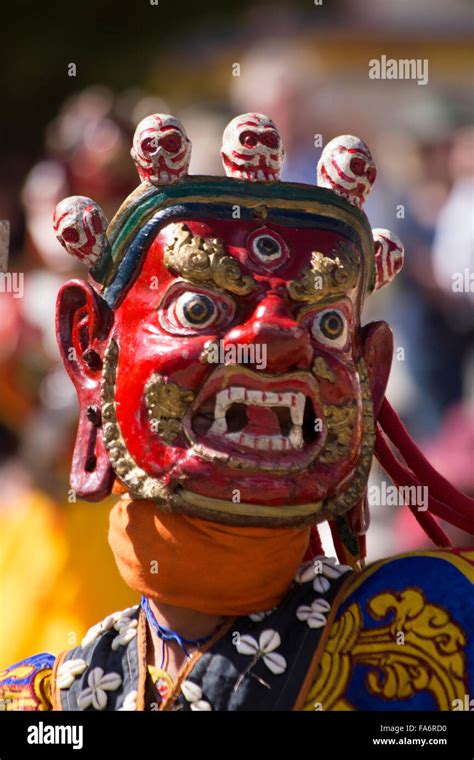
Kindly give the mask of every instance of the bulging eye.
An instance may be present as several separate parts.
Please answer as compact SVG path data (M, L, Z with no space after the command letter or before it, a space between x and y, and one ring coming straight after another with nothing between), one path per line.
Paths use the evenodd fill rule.
M340 310L326 310L317 314L312 325L312 332L315 339L319 342L329 346L333 346L337 348L343 348L347 343L348 326L346 318Z
M191 327L206 327L214 321L217 313L217 307L209 296L202 294L185 293L178 298L176 304L176 314L183 325Z
M245 131L238 137L242 145L249 148L257 146L258 139L257 135L251 131Z
M217 328L221 323L230 321L234 313L234 307L229 300L201 292L183 291L178 295L167 299L159 311L159 318L162 325L168 332L183 334L193 334Z
M176 132L167 135L163 137L160 141L160 145L168 152L173 154L178 152L181 149L182 143L181 135Z

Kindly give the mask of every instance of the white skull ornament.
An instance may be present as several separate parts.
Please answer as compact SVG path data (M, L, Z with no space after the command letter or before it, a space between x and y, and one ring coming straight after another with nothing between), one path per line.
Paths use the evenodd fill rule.
M56 207L53 218L53 226L58 240L68 253L76 258L89 268L93 267L110 248L106 233L108 222L100 206L90 198L82 196L72 196L62 200Z
M329 188L358 208L362 208L369 195L377 173L376 167L369 149L365 142L359 138L351 135L341 135L331 140L325 147L322 152L317 169L318 185L324 187Z
M257 113L248 113L235 117L224 130L221 154L226 175L231 177L253 181L266 182L278 180L285 155L280 136L274 122L267 116Z
M171 115L163 114L154 114L144 118L138 125L135 131L131 155L135 163L142 182L148 181L155 185L166 185L175 183L187 174L190 161L192 145L180 121Z
M399 237L389 230L381 228L374 228L372 231L374 242L374 251L375 277L374 290L378 290L391 282L401 269L404 261L404 246Z

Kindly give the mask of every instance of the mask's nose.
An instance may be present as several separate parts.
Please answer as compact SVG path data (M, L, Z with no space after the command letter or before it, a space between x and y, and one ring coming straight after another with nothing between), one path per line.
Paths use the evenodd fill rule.
M244 323L231 329L224 339L224 348L230 344L237 345L243 345L260 344L266 353L266 369L270 372L283 372L298 368L309 368L312 362L313 352L309 335L305 329L295 321L288 308L284 294L277 291L271 291L260 301L251 317Z

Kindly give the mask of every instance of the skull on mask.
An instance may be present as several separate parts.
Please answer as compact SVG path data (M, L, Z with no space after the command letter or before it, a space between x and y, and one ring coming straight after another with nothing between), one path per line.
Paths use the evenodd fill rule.
M56 208L53 220L53 225L58 240L68 253L78 259L90 268L94 266L109 248L106 232L108 224L107 220L100 206L90 198L82 196L72 196L62 200Z
M155 185L165 185L172 184L179 180L187 174L191 155L191 143L181 122L172 116L164 114L153 114L143 119L139 124L135 132L131 151L131 155L136 165L141 181L148 181Z
M329 188L358 208L362 208L369 195L376 176L376 167L368 146L359 138L349 135L342 135L333 139L325 146L318 164L317 173L319 186Z
M225 171L227 176L257 182L266 182L278 180L285 155L280 136L273 121L264 115L256 113L247 113L234 118L227 126L224 132L221 154Z

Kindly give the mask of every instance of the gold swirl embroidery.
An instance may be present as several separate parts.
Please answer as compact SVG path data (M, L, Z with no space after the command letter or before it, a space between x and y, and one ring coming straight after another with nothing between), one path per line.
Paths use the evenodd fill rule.
M0 671L0 711L43 711L51 709L51 668L43 668L35 672L35 666L24 666L20 665L9 670ZM2 683L3 678L14 682L7 684ZM30 676L32 678L26 683L20 683Z
M233 257L226 254L222 240L215 238L204 238L200 236L194 236L185 224L175 224L174 229L174 243L165 247L164 258L164 265L186 279L198 283L213 284L222 289L238 295L248 295L256 286L255 280L248 275L242 275L238 261Z
M312 253L310 266L305 269L300 279L291 281L288 286L288 292L292 299L296 301L315 302L335 300L343 295L355 286L359 270L354 255L347 247L340 245L338 249L341 255L331 258L318 251Z
M326 499L320 512L320 519L331 519L346 512L361 498L365 491L372 460L375 435L372 398L367 369L364 362L361 358L357 366L360 382L362 402L362 420L363 424L360 431L361 439L361 447L359 459L354 476L348 485L333 496ZM325 446L318 457L323 461L322 457L326 456L339 458L348 453L342 449L345 445L340 441L336 421L328 420L328 434ZM353 417L351 416L348 425L352 424ZM348 407L358 402L349 402ZM335 427L331 432L331 425ZM345 405L337 408L343 409Z
M175 440L182 429L182 421L194 396L194 392L182 388L175 383L169 381L155 372L146 383L144 391L144 397L145 403L152 428L165 442L170 443Z
M319 355L315 360L312 367L312 371L315 376L319 379L326 380L333 385L336 381L336 377L334 373L330 368L328 364L324 358Z
M112 338L105 352L101 385L103 432L104 443L109 455L110 461L116 474L128 489L131 494L142 498L159 500L162 504L162 508L166 508L168 502L169 490L159 479L149 476L135 461L128 451L118 423L114 396L119 352L117 342Z
M410 698L420 691L427 690L432 694L439 710L452 710L454 699L463 699L466 691L463 675L465 671L465 657L463 651L466 639L461 627L451 620L448 612L438 605L428 603L422 591L415 588L408 588L401 593L384 592L372 598L367 608L375 621L389 618L390 622L378 628L363 629L362 613L356 603L352 604L333 627L321 659L318 674L307 696L304 709L344 710L354 709L345 697L353 668L357 663L372 667L366 678L367 691L386 700L401 700Z
M318 458L325 463L333 463L345 456L347 456L350 443L353 436L357 415L357 401L351 401L347 403L339 406L333 405L323 405L323 409L328 427L328 434L326 443Z

